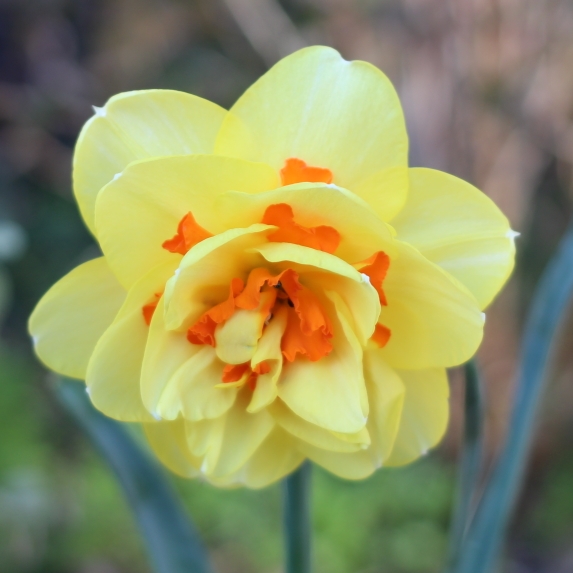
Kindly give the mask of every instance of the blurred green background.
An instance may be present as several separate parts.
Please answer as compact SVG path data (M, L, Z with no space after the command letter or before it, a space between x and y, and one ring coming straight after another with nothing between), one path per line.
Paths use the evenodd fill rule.
M35 0L0 0L0 571L8 573L148 573L145 548L116 483L107 468L54 399L49 376L33 358L25 323L36 301L52 283L77 264L96 255L98 250L81 222L70 189L71 154L77 134L96 106L117 92L154 87L186 90L228 107L246 87L279 58L306 44L322 43L338 48L347 59L366 59L383 69L395 84L403 101L411 142L411 164L440 168L470 180L496 201L522 234L518 242L519 262L514 278L487 314L486 337L479 356L487 392L487 459L493 460L503 438L511 401L522 322L534 285L570 219L573 182L573 4L565 0ZM463 388L460 372L452 372L452 423L442 447L409 468L382 471L362 483L343 482L316 469L314 483L316 573L431 573L440 571L444 563L461 429ZM512 527L504 567L507 573L565 573L573 571L573 361L573 321L568 321L556 356L527 480ZM278 485L259 492L217 490L205 484L174 479L220 573L268 573L281 571L281 493Z

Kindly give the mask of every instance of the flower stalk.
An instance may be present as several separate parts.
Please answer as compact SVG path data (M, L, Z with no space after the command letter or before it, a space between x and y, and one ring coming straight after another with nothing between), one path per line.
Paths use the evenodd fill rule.
M285 573L310 573L311 569L311 468L310 462L305 462L293 473L285 478L283 482L284 492L284 521L285 543Z

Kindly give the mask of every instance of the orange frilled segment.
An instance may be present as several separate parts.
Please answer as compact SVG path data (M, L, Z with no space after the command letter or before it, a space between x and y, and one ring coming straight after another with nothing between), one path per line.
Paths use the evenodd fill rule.
M329 169L317 167L309 166L303 160L296 158L290 158L285 161L284 167L280 171L282 186L305 182L320 182L328 184L333 183L333 174Z
M259 375L267 374L271 370L269 365L265 360L252 368L249 362L236 365L226 365L223 370L222 381L224 383L238 382L247 374L246 384L251 390L255 389L257 381Z
M375 332L371 338L381 349L387 344L390 339L391 335L391 330L385 326L378 323L375 328Z
M387 300L382 287L384 279L385 279L390 265L390 260L387 254L382 251L379 251L367 259L355 265L361 273L367 275L370 279L371 285L374 287L378 294L380 302L383 306L387 306Z
M192 344L206 344L215 347L215 330L217 325L222 323L230 318L233 314L235 310L235 299L242 291L244 287L243 281L239 278L234 278L231 282L229 295L227 299L204 313L194 325L188 329L187 338Z
M223 368L222 382L226 383L230 383L239 381L247 372L251 370L250 364L251 363L247 362L242 364L228 364Z
M142 312L145 323L149 326L154 314L159 301L163 293L159 292L154 294L154 300L147 304L142 307Z
M178 225L176 235L172 238L163 242L162 247L170 252L185 255L193 246L202 241L213 236L213 235L199 225L196 221L191 212L188 212L181 220Z
M339 232L331 226L304 227L294 221L294 214L290 205L282 203L271 205L266 209L261 222L264 224L278 226L277 230L267 236L270 242L286 242L301 245L333 254L339 246L341 238Z
M316 329L306 333L303 332L302 325L299 315L294 310L289 308L287 326L281 342L281 350L284 357L287 361L292 362L296 359L297 354L305 356L311 361L317 361L326 356L332 351L332 344L330 340L332 337L332 331L330 327Z

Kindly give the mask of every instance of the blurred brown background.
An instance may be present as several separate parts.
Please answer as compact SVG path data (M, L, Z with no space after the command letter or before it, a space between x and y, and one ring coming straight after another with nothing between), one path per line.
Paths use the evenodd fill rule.
M364 59L378 66L392 79L401 97L411 140L411 165L441 168L471 181L498 203L518 231L518 267L509 285L488 312L485 340L479 355L487 388L487 457L492 460L502 439L510 406L522 323L535 283L570 220L573 150L573 3L561 0L0 0L0 499L0 570L10 572L124 573L148 570L143 547L124 501L106 468L53 400L46 375L33 358L25 329L27 317L44 290L79 261L97 253L73 202L70 185L71 157L76 134L98 105L117 92L153 87L186 90L229 107L242 91L279 58L306 44L335 46L347 59ZM407 469L383 471L365 483L347 484L317 471L316 482L317 573L359 572L420 573L439 571L443 565L461 420L461 379L453 372L452 426L440 451ZM505 572L573 572L573 404L571 342L568 326L555 362L531 468L511 534ZM199 483L175 482L197 522L221 572L280 572L280 492L276 487L260 492L219 492Z

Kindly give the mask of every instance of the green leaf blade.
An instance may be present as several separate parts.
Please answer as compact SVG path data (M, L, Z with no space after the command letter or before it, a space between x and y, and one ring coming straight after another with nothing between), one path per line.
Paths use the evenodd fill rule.
M506 441L498 462L486 487L468 532L456 573L489 573L495 569L506 531L520 488L526 467L536 419L554 339L571 300L573 292L573 226L563 239L557 252L548 265L539 283L526 326L522 347L521 361L515 400Z
M197 533L177 499L161 468L132 439L121 424L102 415L91 404L82 384L75 381L63 380L57 384L56 393L59 400L100 452L115 474L133 511L144 538L154 569L158 573L212 573Z

